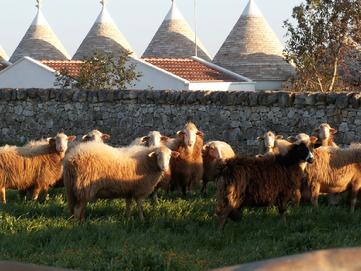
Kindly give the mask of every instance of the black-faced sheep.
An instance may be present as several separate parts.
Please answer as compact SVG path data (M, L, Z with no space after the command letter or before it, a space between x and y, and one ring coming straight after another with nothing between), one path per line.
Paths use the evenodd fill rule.
M150 195L164 174L169 171L169 163L171 156L175 156L179 155L164 146L153 148L149 148L142 146L134 146L122 148L114 148L101 143L90 142L81 144L70 151L66 156L64 160L64 183L66 188L68 205L71 213L77 218L82 221L85 217L85 209L87 202L92 201L98 198L115 198L120 197L126 199L127 207L127 213L129 216L132 199L136 200L137 205L140 218L143 220L142 200Z
M202 181L203 182L202 186L202 190L201 190L204 194L207 193L207 183L215 180L216 175L217 175L220 163L225 160L231 158L235 157L235 153L231 146L225 142L221 141L211 141L203 146L202 154L203 158L203 171L204 169Z
M286 155L276 155L271 158L238 157L226 160L217 177L217 203L216 212L220 221L220 229L223 229L225 223L228 217L234 218L238 211L243 205L258 206L263 206L276 205L281 215L286 211L287 204L293 196L296 189L298 189L299 181L291 177L297 172L300 177L304 176L299 164L304 161L312 162L313 156L308 146L303 143L299 144L293 144Z
M171 189L173 190L177 187L181 189L183 196L186 196L186 191L190 190L199 184L202 178L203 174L203 160L202 156L203 140L203 133L199 131L195 124L191 122L189 122L184 126L183 130L177 133L176 144L173 146L176 151L180 153L180 154L177 158L171 159Z
M68 142L75 140L75 136L67 136L61 132L56 137L36 142L35 141L30 144L23 147L7 146L0 148L0 190L2 203L6 204L6 196L5 192L7 188L25 190L33 187L33 199L36 200L42 191L47 192L49 188L55 184L61 178L63 170L62 161L68 146Z

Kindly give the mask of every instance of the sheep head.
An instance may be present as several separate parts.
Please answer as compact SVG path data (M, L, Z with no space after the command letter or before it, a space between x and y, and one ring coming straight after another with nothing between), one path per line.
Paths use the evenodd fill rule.
M323 123L317 128L313 130L317 133L317 134L321 140L325 140L329 139L331 135L333 135L337 133L337 130L333 128L327 123Z
M263 136L257 137L257 140L260 141L264 141L264 145L266 148L266 152L272 152L272 151L275 146L275 141L278 139L283 139L283 136L281 135L276 135L271 131L267 131Z
M161 146L157 148L152 152L148 154L148 158L149 157L153 159L156 159L158 168L162 171L165 172L169 171L170 165L170 161L171 157L177 158L180 154L178 152L172 151L168 148L164 146Z
M203 138L204 136L203 132L199 131L197 127L192 122L188 122L182 131L177 132L177 136L182 138L184 142L185 145L190 148L193 148L196 142L197 138L197 136L199 136Z
M50 138L48 139L49 145L56 149L57 152L61 153L65 153L68 147L68 142L71 142L75 140L76 138L76 136L67 136L63 133L60 133L55 136L56 137Z
M149 147L158 147L163 143L167 142L169 139L168 137L164 136L162 136L160 132L156 131L152 131L146 136L141 138L142 143Z
M206 156L210 157L212 159L218 160L222 160L223 158L223 156L221 150L218 146L213 143L209 144L208 144L203 147L203 155Z
M107 141L110 137L110 135L106 134L103 133L98 130L92 130L87 134L82 137L82 142L94 141L97 142L103 142Z

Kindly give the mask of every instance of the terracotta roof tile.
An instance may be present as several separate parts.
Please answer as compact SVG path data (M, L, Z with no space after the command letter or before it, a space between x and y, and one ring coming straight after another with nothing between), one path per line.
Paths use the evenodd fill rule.
M143 58L143 60L151 64L160 68L176 75L182 78L191 82L205 82L209 81L230 82L236 82L241 80L236 79L228 75L210 67L193 59L189 58Z
M76 61L74 60L64 61L46 60L42 60L41 63L57 71L67 70L70 76L74 78L78 77L80 73L81 65L84 62L80 61Z

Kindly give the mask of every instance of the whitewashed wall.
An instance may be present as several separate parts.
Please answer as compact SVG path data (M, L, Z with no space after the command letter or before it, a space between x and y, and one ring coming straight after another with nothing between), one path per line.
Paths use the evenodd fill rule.
M5 69L0 72L0 88L41 88L39 89L48 88L54 88L54 83L56 79L54 72L49 68L45 68L44 65L40 65L32 61L27 58L24 58L19 61L11 66Z

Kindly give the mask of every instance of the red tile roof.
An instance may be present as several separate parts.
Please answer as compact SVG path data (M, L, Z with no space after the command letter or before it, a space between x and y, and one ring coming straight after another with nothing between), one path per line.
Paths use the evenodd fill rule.
M79 76L81 67L82 61L67 60L63 61L51 60L42 60L41 63L57 71L67 70L68 73L70 77L76 78Z
M191 82L205 82L209 81L226 82L235 82L242 81L210 67L206 65L191 58L143 58L143 60L151 64L176 75L182 78Z

